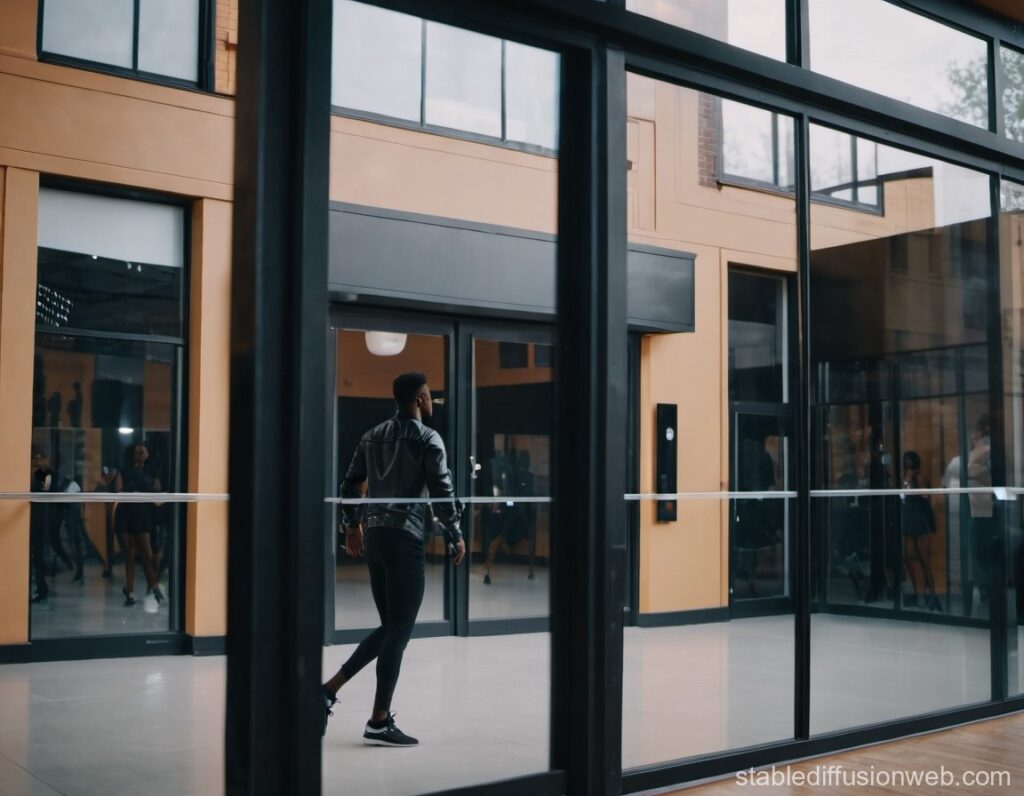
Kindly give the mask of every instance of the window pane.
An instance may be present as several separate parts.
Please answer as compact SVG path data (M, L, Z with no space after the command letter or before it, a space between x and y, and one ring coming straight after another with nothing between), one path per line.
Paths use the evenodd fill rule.
M1020 142L1024 142L1024 53L1004 47L1000 49L1004 82L1003 97L1003 104L1006 133L1007 137Z
M893 495L885 490L951 489L989 484L987 309L991 201L988 175L884 145L876 145L878 210L870 214L820 203L811 205L810 324L814 475L812 517L812 677L811 730L817 735L987 701L991 696L987 575L991 566L989 546L972 541L988 539L994 525L991 495L943 493ZM857 152L859 163L870 158L870 145L847 134L811 126L811 164L836 164L836 150ZM832 167L829 181L845 176ZM826 490L843 490L841 495L820 494Z
M730 0L726 2L708 2L704 0L627 0L626 5L629 10L664 21L760 54L780 60L786 60L786 20L784 0Z
M987 73L987 47L984 41L881 0L809 0L811 69L820 73L981 127L988 126Z
M37 307L37 323L44 326L177 336L182 336L180 305L184 256L184 213L183 208L42 188L40 194Z
M420 120L421 100L422 21L418 18L346 0L336 0L334 7L334 35L332 53L332 105L416 121Z
M792 189L793 137L792 120L788 117L780 117L772 112L729 100L720 100L722 124L722 167L723 175L743 178Z
M198 82L199 10L199 0L179 0L172 2L165 0L140 0L138 66L139 70Z
M784 282L777 278L757 275L740 271L730 271L729 276L728 342L729 346L729 396L731 401L773 402L780 403L788 400L786 385L787 363L787 339Z
M42 47L44 51L127 68L132 67L134 13L132 0L46 0L44 6Z
M427 23L425 121L430 124L497 137L501 137L501 40L476 33L434 23Z
M510 140L531 143L551 149L557 148L558 127L557 123L560 80L559 69L559 57L556 53L506 41L506 138Z
M119 473L126 491L175 491L177 487L175 398L178 367L176 346L37 333L33 384L32 459L33 491L76 492L110 492L115 490ZM32 605L31 630L32 639L159 632L171 629L170 603L159 604L148 588L156 585L170 602L178 599L174 593L180 568L178 535L181 519L180 505L126 504L82 503L38 503L31 506L31 567L35 595L48 595L48 601ZM109 572L117 584L123 575L116 563L125 559L125 540L137 541L145 535L153 558L138 553L132 588L140 605L127 607L122 589L110 587L100 572ZM147 457L142 466L133 452L138 444L145 445ZM52 576L58 560L75 572ZM78 578L81 584L66 585L69 578Z

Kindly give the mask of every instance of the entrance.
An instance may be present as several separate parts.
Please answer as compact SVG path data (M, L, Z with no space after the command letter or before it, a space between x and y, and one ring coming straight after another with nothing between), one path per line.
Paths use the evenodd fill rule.
M554 368L551 334L546 328L521 325L484 325L453 320L343 315L332 323L334 345L333 442L328 466L335 495L362 434L395 413L390 383L400 373L417 370L426 374L436 407L428 424L444 438L457 495L464 504L463 529L467 544L467 560L459 569L450 566L440 534L428 539L426 589L414 636L488 634L547 630L549 613L550 479ZM378 624L364 561L347 556L339 529L340 511L333 511L329 533L332 552L328 577L327 636L336 643L354 642Z

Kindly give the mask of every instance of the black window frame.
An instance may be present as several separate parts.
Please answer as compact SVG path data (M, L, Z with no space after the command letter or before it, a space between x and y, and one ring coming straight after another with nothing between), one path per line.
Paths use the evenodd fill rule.
M123 77L164 86L210 93L215 92L216 14L216 0L193 0L199 5L199 14L197 58L197 80L192 81L138 69L139 53L139 14L140 0L133 0L133 17L132 68L124 67L48 51L43 48L45 0L38 0L36 49L38 61Z
M990 718L1024 708L1024 695L1007 694L1007 613L992 616L992 699L981 703L820 736L810 735L810 433L809 326L810 196L809 124L821 124L983 172L990 178L994 219L998 219L999 179L1024 183L1024 147L1004 138L993 118L988 131L809 71L807 63L807 2L787 0L787 64L625 10L622 0L535 0L517 5L495 0L369 0L371 4L498 36L536 42L563 53L559 179L559 307L557 357L563 363L556 392L557 445L571 444L580 473L560 467L554 494L577 546L553 563L551 704L553 720L551 769L543 774L461 789L457 793L616 793L658 788ZM619 479L623 475L618 441L605 430L620 425L615 398L625 394L624 296L615 290L625 250L625 70L786 113L796 118L796 186L800 386L796 438L797 467L794 736L786 741L621 771L622 570L626 558ZM314 334L295 297L272 293L281 281L325 304L326 247L317 229L328 203L315 167L329 157L329 138L307 132L327 106L324 79L285 58L315 40L330 8L315 4L304 24L287 25L287 0L253 0L276 15L248 18L242 30L266 34L277 23L290 35L278 44L267 34L240 58L240 87L249 87L243 109L257 121L252 130L238 129L238 175L245 185L257 185L264 174L295 188L307 199L306 218L294 212L291 194L236 208L236 275L268 274L274 278L234 295L236 358L257 376L291 368L311 385L298 403L314 416L322 407L317 349L296 364L286 364L291 343L267 335L279 323ZM304 621L300 603L312 604L315 586L299 583L288 603L256 616L249 609L277 587L278 572L267 567L229 585L229 615L241 620L229 641L228 740L229 786L238 790L277 778L258 792L287 782L296 793L319 793L320 747L312 732L296 743L293 731L316 724L315 676L293 665L261 666L251 653L265 633L279 630L293 658L319 652L320 623ZM277 515L254 511L268 502L246 480L273 466L299 441L317 431L292 428L245 459L253 448L244 433L232 434L233 476L231 554L251 568L245 546L253 539L284 556L308 555L299 539L282 538L277 525L319 496L299 491L271 506ZM1005 39L1024 47L1021 25L955 0L900 0L894 3L981 34L993 46ZM242 432L283 405L268 382L250 377L233 389L232 416L242 414L235 431ZM989 256L988 335L991 400L1000 401L1003 390L997 256ZM285 257L260 257L261 241L311 250L310 273L286 273ZM292 117L258 105L258 97L278 97L284 89L303 95ZM1004 480L1002 414L993 413L993 482ZM241 312L255 303L269 312L256 327L262 346L253 345ZM259 143L267 130L300 144L270 154ZM257 759L260 747L271 741L280 752L273 760ZM582 730L569 736L561 731L568 713ZM1008 595L1005 568L999 579L998 604ZM252 694L272 695L256 714ZM990 96L989 114L1001 114L1001 98ZM995 92L995 60L989 57L989 90ZM310 699L291 699L309 688Z

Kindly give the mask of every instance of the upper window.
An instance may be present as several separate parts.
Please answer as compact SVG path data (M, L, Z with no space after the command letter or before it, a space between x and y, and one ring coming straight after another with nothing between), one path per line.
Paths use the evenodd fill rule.
M557 148L557 125L560 76L558 54L348 0L335 0L332 64L332 104L339 109L384 116L425 127L464 132L506 142L527 144L550 150Z
M1005 133L1007 137L1024 144L1024 53L1005 47L1001 48L1001 64L1003 72L1003 106L1005 129Z
M984 40L880 0L809 0L810 66L814 71L977 126L988 127L988 48Z
M627 9L781 61L786 61L786 0L717 0L713 3L706 0L625 0Z
M185 213L181 207L153 202L144 202L42 187L39 200L39 263L36 316L37 327L154 335L179 338L183 336L181 305L184 263Z
M198 84L200 72L200 0L53 0L39 0L42 4L42 25L41 48L43 53L122 69L137 73Z

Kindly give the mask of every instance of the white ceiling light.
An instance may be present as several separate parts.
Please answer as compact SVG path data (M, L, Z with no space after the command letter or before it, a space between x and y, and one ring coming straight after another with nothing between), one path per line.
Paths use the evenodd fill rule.
M372 331L366 331L365 340L368 351L372 354L379 356L394 356L399 354L404 350L408 336L403 333Z

